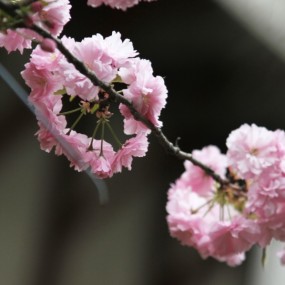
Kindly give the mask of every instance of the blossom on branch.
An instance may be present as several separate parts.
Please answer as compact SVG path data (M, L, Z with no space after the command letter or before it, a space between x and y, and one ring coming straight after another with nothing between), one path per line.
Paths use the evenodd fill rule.
M203 258L213 257L220 261L224 261L233 266L240 264L244 259L244 253L256 244L264 248L274 239L285 242L285 175L284 168L285 154L284 150L285 142L285 133L280 130L274 132L258 126L245 124L230 134L227 140L228 151L226 155L221 155L217 148L211 146L192 153L193 157L206 165L220 175L223 180L217 182L207 173L190 162L185 162L185 171L177 181L171 187L168 193L168 202L166 207L168 214L167 219L171 235L180 240L182 244L196 248ZM284 256L280 254L281 260L284 260Z
M39 42L43 41L43 37L33 31L30 27L36 25L44 29L49 32L54 36L58 36L62 31L64 26L70 19L70 10L71 6L68 0L45 0L33 2L27 6L19 6L19 8L15 9L16 17L19 17L18 21L28 28L13 27L15 19L7 14L6 13L2 15L0 10L0 47L4 47L9 52L19 50L22 54L23 49L30 48L33 40ZM9 28L2 28L6 26Z
M37 134L42 149L49 152L54 148L57 155L65 155L70 161L72 166L79 171L89 168L93 173L102 178L110 177L117 172L121 172L123 167L131 169L133 157L141 157L146 154L148 146L146 126L137 132L125 132L126 135L136 135L129 138L123 143L116 134L118 130L114 130L111 125L112 111L114 101L107 92L100 87L95 85L91 80L81 73L56 49L52 52L47 52L38 47L32 52L30 62L26 64L22 75L31 90L29 101L34 105L39 122L40 129ZM154 77L150 62L138 59L132 44L129 40L122 41L119 33L113 32L111 36L104 38L98 34L78 42L71 38L63 37L62 42L68 50L101 80L113 87L120 86L125 86L121 93L123 97L132 102L135 108L149 119L157 119L166 99L167 91L163 81L160 77ZM83 133L76 131L77 125L84 116L97 120L92 134ZM125 91L134 86L140 86L140 90L147 90L148 94L137 93L134 100L125 95ZM77 154L77 160L63 148L61 142L62 140L67 141ZM77 108L66 111L65 105L77 100ZM70 126L67 118L68 114L79 114ZM147 63L146 68L140 68L134 72L134 66L139 62ZM40 116L45 116L50 127L46 128L41 122ZM113 139L111 143L104 136L108 131ZM133 75L131 80L123 76L128 73ZM147 101L143 96L150 96L149 105ZM128 119L135 121L135 119L129 115ZM142 103L136 104L140 99Z
M141 59L136 59L129 63L129 67L124 67L120 69L119 74L123 82L129 84L127 89L123 90L124 97L130 101L139 113L149 120L152 124L158 127L162 127L162 123L158 119L160 114L166 103L167 93L163 78L159 76L153 76L153 70L150 61ZM141 132L151 132L142 122L135 120L129 109L121 103L120 108L121 113L125 117L124 124L125 134L137 134Z

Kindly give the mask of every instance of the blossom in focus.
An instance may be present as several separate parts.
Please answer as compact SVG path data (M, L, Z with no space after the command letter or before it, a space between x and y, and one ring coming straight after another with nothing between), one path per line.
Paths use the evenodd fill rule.
M185 167L185 171L177 182L180 185L191 186L192 190L196 192L202 196L207 196L213 191L215 186L215 182L212 177L208 175L199 167L194 165L189 161L185 161L184 165ZM203 148L200 152L200 150L193 150L193 156L196 160L201 161L222 177L225 177L225 173L227 165L227 160L225 155L221 154L220 150L215 146L210 146Z
M270 131L263 127L259 127L253 124L254 125L243 124L238 130L232 131L227 140L227 144L228 150L227 155L229 159L229 163L238 171L242 178L249 178L260 174L269 167L273 165L278 159L279 154L278 152L276 136L275 137L274 132Z
M127 89L123 90L124 97L130 101L138 112L149 120L153 124L158 127L162 127L162 123L159 120L159 116L166 103L167 91L163 78L159 76L154 76L151 64L148 60L138 59L132 61L128 67L124 67L120 69L119 74L123 82L129 84ZM137 134L141 132L149 132L149 130L143 123L136 120L126 106L121 104L120 107L121 114L125 117L124 124L125 133L130 134Z
M245 259L244 255L255 243L264 248L274 239L285 242L285 175L284 168L285 154L284 150L285 144L285 134L282 130L270 131L265 128L254 125L244 125L230 133L227 141L228 151L226 155L221 154L217 148L212 146L204 148L200 151L193 151L192 156L216 172L225 182L221 184L215 181L206 173L191 162L185 162L185 171L170 188L168 195L168 200L166 208L168 213L167 220L171 236L180 240L182 244L196 248L203 258L212 257L233 266L240 264ZM283 252L278 254L283 263L284 257Z
M75 69L57 49L46 51L39 47L32 52L30 62L26 64L22 75L31 90L29 100L34 105L40 128L37 134L42 149L49 152L54 148L56 155L65 155L70 161L72 166L79 171L88 168L99 177L103 178L110 177L117 172L121 172L124 167L130 169L134 157L141 157L145 155L148 149L147 132L125 132L128 137L122 143L116 134L118 130L114 130L111 125L112 109L113 102L108 93L92 83L88 78ZM62 42L83 64L101 80L111 85L116 89L117 83L126 90L132 85L151 90L150 101L151 105L136 104L140 99L130 98L122 92L123 96L130 100L139 111L147 110L142 114L151 119L151 113L155 121L158 117L161 107L165 105L166 88L159 77L153 77L150 62L138 59L132 44L128 39L122 41L120 33L113 32L111 36L104 38L98 34L78 42L71 38L63 37ZM77 124L84 117L89 117L95 124L93 132L83 133L77 131ZM140 62L147 62L148 69L139 69L134 72L134 67ZM74 109L66 111L67 102L77 102ZM75 118L71 124L68 119L69 114L77 114ZM132 81L119 74L132 74ZM106 139L105 134L108 130L111 138ZM143 84L143 78L147 79L145 88ZM154 90L164 90L158 93ZM155 82L159 82L156 87Z
M126 141L124 144L116 154L112 163L112 167L115 173L116 172L120 172L122 171L122 167L125 167L131 170L131 166L133 158L134 157L141 157L145 156L146 153L148 148L148 142L146 134L141 134L137 135Z
M106 83L111 83L112 81L117 75L119 68L124 66L138 54L134 49L132 43L127 39L122 42L120 33L113 32L111 36L104 38L99 34L84 39L80 42L77 42L71 38L63 37L62 42L70 51L75 56L80 60L92 71L96 74L97 78ZM65 86L68 94L73 96L77 95L84 100L90 100L96 98L100 89L74 68L73 65L66 61L62 63L62 70L65 81Z
M213 257L218 260L227 262L231 266L239 265L244 260L244 252L250 249L257 240L260 232L258 225L252 221L247 219L242 213L236 209L236 205L244 201L231 201L235 193L230 189L225 190L220 187L210 179L205 179L207 174L197 172L196 167L192 166L187 168L180 178L171 187L168 193L168 202L166 208L168 213L167 220L169 226L170 234L180 240L182 244L191 246L197 249L203 258ZM225 162L225 158L215 146L209 146L197 152L201 162L209 166L209 161L212 166L216 166L221 173L225 173L227 164ZM223 163L220 163L220 158L222 158Z

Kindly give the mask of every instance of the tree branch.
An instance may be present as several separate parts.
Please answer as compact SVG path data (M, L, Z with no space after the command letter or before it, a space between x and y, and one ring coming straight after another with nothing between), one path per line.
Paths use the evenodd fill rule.
M49 33L43 29L36 25L31 25L33 26L25 27L33 30L43 37L46 38L52 39L57 45L58 50L65 56L68 62L72 63L77 70L89 79L90 79L93 84L100 87L103 90L110 95L110 98L115 100L120 103L124 104L128 108L135 119L141 122L149 128L157 138L159 142L166 151L170 154L178 158L178 159L191 161L193 164L201 168L206 174L210 176L222 186L232 184L228 179L224 179L210 168L201 162L193 158L192 154L182 151L179 147L174 145L165 135L160 128L156 127L153 123L137 111L133 105L123 96L114 90L111 85L105 83L97 78L96 74L90 70L78 59L65 47L59 39L54 37ZM13 6L9 6L0 1L0 9L4 10L8 14L13 17L19 16Z

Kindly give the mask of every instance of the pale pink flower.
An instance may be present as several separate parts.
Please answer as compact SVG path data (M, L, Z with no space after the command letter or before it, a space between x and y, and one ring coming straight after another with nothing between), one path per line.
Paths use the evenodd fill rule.
M233 209L231 205L226 205L227 209L222 209L221 206L191 191L191 187L185 188L181 188L174 184L169 191L168 198L168 202L166 208L168 213L167 220L171 236L175 237L180 240L182 244L196 248L204 259L210 256L222 261L224 261L233 266L238 265L243 259L243 252L249 250L259 237L260 232L259 228L254 221L248 220ZM221 219L221 210L225 213L222 221Z
M262 233L258 242L262 247L263 247L267 246L270 242L272 238L277 239L275 240L285 241L285 205L284 201L279 203L275 202L277 204L275 205L276 209L274 215L262 217L263 216L257 217L257 222L260 228Z
M112 166L113 172L120 172L122 171L122 167L125 167L129 169L127 170L131 170L131 166L133 158L134 157L141 157L145 156L146 153L148 148L148 144L147 137L145 134L140 134L136 136L127 140L121 148L116 152Z
M91 70L92 70L99 79L105 82L110 82L116 75L117 71L112 65L112 59L105 51L105 46L104 39L99 33L89 38L85 38L80 42L66 41L64 36L62 39L63 44L80 60Z
M274 166L267 169L260 176L249 183L248 195L247 196L248 200L246 210L249 214L253 213L259 217L259 219L264 218L268 218L275 214L278 210L279 204L284 202L285 196L285 177L278 167Z
M168 212L167 220L171 236L179 239L183 245L196 246L199 241L207 238L206 232L207 230L206 225L208 222L208 220L204 220L201 215L192 214L191 212L195 213L196 209L199 209L199 207L208 201L204 198L199 196L195 193L191 191L191 188L179 188L173 184L168 192L168 201L166 206L167 214ZM200 210L205 214L207 208L205 207Z
M153 76L150 62L143 60L135 60L134 65L129 67L130 68L129 72L125 70L121 73L119 72L123 82L125 78L130 85L127 89L123 90L124 97L130 101L138 112L146 118L157 127L161 127L162 123L158 119L162 109L166 105L167 91L163 78L159 76ZM125 118L124 123L124 132L127 134L132 134L142 132L149 132L149 129L142 123L135 120L127 107L121 104L120 107L120 111Z
M111 36L104 38L99 34L93 36L89 38L85 38L81 42L77 42L70 38L64 37L62 39L63 44L80 60L101 80L109 84L117 75L119 67L126 65L129 60L137 54L133 47L132 43L127 39L123 41L121 39L121 34L113 32ZM77 95L85 100L95 99L99 91L98 87L94 86L92 82L80 73L69 63L66 62L61 64L62 68L62 72L65 82L65 86L68 94L73 96Z
M146 75L152 76L153 72L153 69L150 61L145 59L134 58L127 66L120 68L119 73L120 76L123 82L129 85L133 83L137 80L138 76L142 70Z
M49 31L55 36L59 35L63 28L65 24L69 21L70 17L69 11L71 7L68 0L46 0L36 3L32 3L29 14L26 20L28 26L34 24L38 25L45 28ZM8 29L0 32L0 47L5 47L8 52L19 50L21 54L25 48L31 48L31 44L32 40L36 40L41 43L44 38L32 30L27 28L18 28L14 30ZM50 42L49 47L53 44Z
M50 153L53 148L58 146L59 142L58 141L58 137L61 135L59 130L50 125L50 130L48 130L40 121L38 122L39 128L40 129L36 132L37 138L40 144L40 148L44 151ZM62 152L61 150L59 151L56 152L58 153Z
M64 57L57 49L53 52L52 53L44 51L39 47L41 46L37 46L32 52L31 55L30 62L33 63L36 68L36 69L49 71L51 73L61 73L61 62L66 60L65 59Z
M168 213L167 220L171 235L181 241L182 244L191 246L197 249L203 258L212 257L225 262L232 266L239 265L244 259L244 252L250 249L253 245L259 241L261 230L257 220L247 218L247 213L237 204L239 200L232 199L237 193L229 194L233 190L222 188L202 171L191 163L187 162L185 165L186 170L170 189L168 193L168 200L166 208ZM227 161L226 156L222 155L219 150L214 146L204 147L201 151L193 151L193 157L208 166L219 174L223 179L225 176Z
M36 116L39 121L40 129L37 134L42 149L49 152L54 148L56 155L65 155L70 161L72 166L79 171L88 168L99 177L103 178L110 177L116 172L121 171L123 166L131 170L132 157L140 157L145 155L148 145L146 134L142 133L126 141L116 153L113 149L112 145L105 141L103 136L100 140L93 139L68 128L65 116L61 114L63 105L62 101L63 97L71 96L83 98L79 104L82 114L95 117L104 120L104 118L88 109L95 106L103 107L98 112L102 112L104 105L100 106L102 98L97 95L101 90L86 77L76 70L74 66L66 60L64 56L56 49L52 52L47 52L38 47L32 52L30 62L26 65L22 75L31 90L29 100L35 108ZM99 79L109 83L117 77L119 69L132 66L133 57L137 54L129 40L122 41L119 33L115 33L104 39L100 34L79 42L65 36L62 40L63 44L91 70L95 72Z
M71 163L70 166L75 168L75 170L80 171L86 170L89 166L89 164L87 160L86 159L86 155L87 149L89 145L89 141L90 141L86 135L72 131L68 134L64 134L57 139L59 139L59 143L57 144L57 148L55 152L58 155L64 154L68 159ZM66 129L65 132L67 131Z
M47 95L52 94L62 88L62 83L61 79L62 78L57 75L52 73L45 69L37 69L35 65L33 63L29 63L25 65L25 69L21 74L24 79L26 84L31 88L30 100L35 102Z
M60 61L60 68L63 80L63 84L68 95L73 96L78 96L82 99L87 101L96 99L99 91L99 87L94 85L87 77L82 74L70 63L64 59ZM89 67L89 62L85 58L85 62L75 50L80 50L80 44L73 39L72 38L68 38L64 36L62 39L62 43L76 56L81 60ZM92 47L86 55L90 61L92 66L93 61L97 54L96 48L92 51ZM109 76L108 72L104 68L98 69L103 72L98 75L103 76ZM98 65L103 64L98 61ZM93 51L93 58L91 58L92 53ZM111 77L115 76L112 73Z
M138 54L134 49L132 44L129 39L121 40L121 33L112 32L112 35L104 39L101 34L97 34L89 38L85 38L80 42L76 42L73 40L65 37L61 38L65 46L79 59L91 70L94 72L99 79L105 82L109 82L114 79L118 71L119 67L125 66L127 62Z
M259 127L253 124L251 126L244 123L239 129L232 131L227 140L227 144L228 150L227 155L229 159L229 165L236 169L239 175L243 178L250 178L261 174L264 170L272 165L277 162L279 154L278 151L276 137L274 132L270 131L263 127Z
M122 41L120 32L115 32L113 31L111 35L111 36L105 38L104 43L104 47L106 54L108 54L112 60L112 62L113 66L117 67L121 67L126 66L126 65L130 60L131 59L138 55L137 51L135 51L132 42L128 39L124 39L126 40Z
M111 177L113 174L112 164L114 159L115 153L113 149L112 145L105 141L103 142L103 146L101 145L101 141L99 140L94 140L92 146L93 146L93 150L88 150L85 155L85 159L89 164L92 172L96 174L98 177L102 178ZM89 142L90 144L90 139Z
M39 122L40 130L36 133L42 150L49 152L55 147L55 154L59 156L63 154L67 157L70 162L71 167L78 171L82 171L88 168L89 166L85 159L85 155L89 140L88 140L87 136L71 131L69 135L65 134L67 130L56 129L54 125L46 125L46 123L44 127L42 122Z
M186 169L179 180L179 183L183 183L186 186L190 186L194 192L196 192L200 195L205 196L209 195L213 191L214 183L215 183L212 177L206 174L204 170L199 167L194 165L189 161L185 161L184 165ZM224 179L227 165L227 159L225 155L221 154L220 150L215 146L204 147L202 150L194 150L192 153L193 158L201 162L210 168Z
M13 51L19 50L22 55L24 49L29 48L27 49L31 48L31 43L34 38L38 39L39 37L36 33L31 30L23 28L18 28L15 30L7 29L6 31L2 32L0 32L0 47L4 47L8 52L9 53Z
M259 228L255 222L247 219L240 215L237 214L229 220L223 221L218 221L212 224L212 226L208 233L210 238L209 251L211 256L216 257L222 257L229 256L249 250L257 241L259 237L260 232ZM226 211L226 209L223 210Z
M62 69L63 81L64 86L66 91L68 95L73 96L77 96L84 100L89 101L97 98L98 93L99 91L99 87L94 85L91 81L75 69L72 64L66 62L61 64Z
M213 147L193 152L193 157L208 166L229 182L220 187L218 183L207 181L207 177L202 170L194 168L193 163L185 162L185 171L169 191L167 209L168 214L167 219L171 235L181 241L181 243L196 248L203 258L212 257L227 263L232 266L239 265L244 259L244 253L256 243L264 248L274 239L285 241L285 136L284 132L280 130L272 132L255 125L244 125L232 132L227 140L227 144L229 148L227 157L224 157ZM227 165L231 166L225 175Z
M57 36L62 32L63 28L65 25L70 19L70 11L71 5L69 4L69 0L43 0L44 4L45 4L41 10L35 15L34 16L37 20L37 16L38 18L37 24L46 28L54 35Z

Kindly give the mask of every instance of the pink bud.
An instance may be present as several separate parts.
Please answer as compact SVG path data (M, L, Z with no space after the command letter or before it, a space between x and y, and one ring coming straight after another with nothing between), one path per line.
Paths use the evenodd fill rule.
M56 47L56 43L53 40L46 38L40 43L40 45L42 49L43 50L47 52L51 52L51 53L55 51Z
M37 2L33 2L31 5L31 8L32 12L37 13L35 12L40 12L42 10L43 6L43 4L39 1L35 1Z
M34 23L33 18L29 16L26 16L24 19L24 24L28 27L32 27Z

